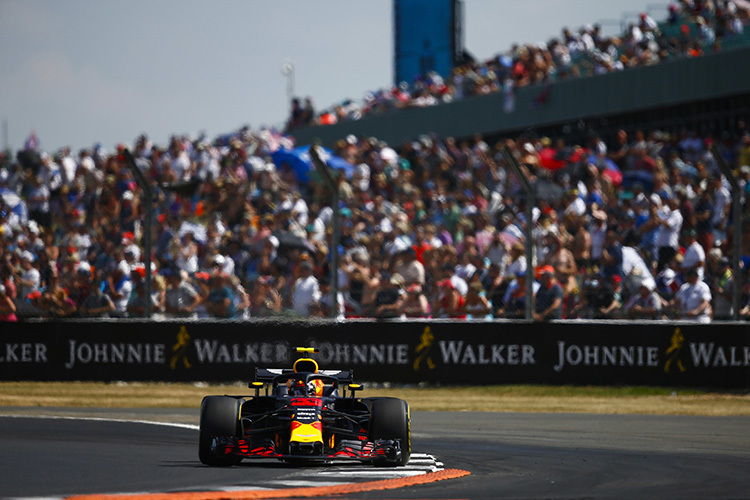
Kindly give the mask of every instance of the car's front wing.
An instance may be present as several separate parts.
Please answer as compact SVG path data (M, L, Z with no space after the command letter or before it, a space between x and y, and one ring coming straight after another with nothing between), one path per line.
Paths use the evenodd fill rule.
M391 461L401 459L401 447L399 441L387 440L367 441L341 440L334 449L325 449L322 454L316 454L294 455L282 453L278 450L273 440L266 440L261 443L255 443L242 438L226 437L215 438L211 448L213 453L220 456L231 456L252 459L272 458L287 461L319 461L354 460L368 462Z

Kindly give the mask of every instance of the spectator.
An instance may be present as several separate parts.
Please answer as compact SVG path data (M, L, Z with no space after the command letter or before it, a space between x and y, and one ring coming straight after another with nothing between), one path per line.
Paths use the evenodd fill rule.
M678 201L674 196L664 201L661 210L657 211L657 219L658 229L657 236L658 258L657 271L661 271L669 262L678 251L679 243L679 236L683 221L682 215L679 209Z
M534 321L545 321L555 319L562 319L563 299L563 289L554 277L555 271L552 266L546 265L538 269L537 274L540 280L540 287L536 294L535 304L533 315Z
M192 231L187 231L182 237L177 251L176 264L179 269L189 274L193 274L199 270L198 261L198 244Z
M486 297L486 293L480 281L474 281L469 285L469 289L463 307L463 311L467 319L493 319L493 309L492 305Z
M608 317L613 308L617 306L613 290L597 275L590 275L583 281L579 303L569 311L569 317L585 319L603 319Z
M115 311L113 315L123 317L127 315L127 305L133 290L133 285L129 276L124 273L121 267L116 267L111 274L104 283L105 291L110 297L115 305Z
M211 275L206 272L197 272L194 277L194 281L199 298L198 303L194 309L200 319L211 317L208 311L207 305L209 294L211 291Z
M412 284L406 288L406 297L402 307L402 311L407 318L427 318L431 317L431 311L429 302L422 289L422 286L418 284Z
M282 297L273 285L274 281L272 277L268 276L259 276L254 282L250 292L250 317L260 317L276 315L281 313L283 304Z
M509 283L504 295L501 307L495 310L494 316L514 319L525 318L527 287L526 271L522 270ZM532 280L532 297L534 297L540 286L538 282Z
M200 297L196 291L184 278L181 271L167 267L162 269L161 273L166 279L166 285L164 305L164 311L167 317L190 318L198 317L195 311L196 306L200 303Z
M218 272L210 276L210 288L204 304L207 314L211 317L225 319L230 319L235 317L236 310L234 300L234 294L229 285L229 279L227 275L221 272Z
M233 294L233 301L235 312L234 317L240 319L249 319L251 310L250 305L250 296L242 284L240 280L236 275L224 273L227 277L228 283L231 287L231 290Z
M547 233L548 246L549 250L545 256L543 264L552 266L555 270L555 279L562 286L565 298L576 290L578 286L576 278L577 270L575 259L572 252L565 245L567 231L562 231L554 230Z
M661 316L662 304L662 298L655 291L653 282L649 281L645 281L640 284L638 293L633 295L624 306L625 315L629 318L636 319L657 319Z
M746 271L742 278L742 285L741 294L739 302L739 310L738 315L740 319L746 321L750 320L750 281Z
M79 308L80 317L95 318L104 318L108 317L115 312L115 305L110 296L104 293L100 282L94 281L90 287L90 292L83 300Z
M34 266L35 256L29 251L27 250L21 253L21 263L20 270L14 271L14 279L17 283L18 289L18 296L21 298L25 298L34 292L38 291L40 286L40 273Z
M523 243L517 242L512 245L510 251L508 268L507 266L505 277L517 277L527 272L527 261L525 257L525 249Z
M704 249L697 240L697 233L693 228L684 233L684 242L685 250L681 267L681 274L686 275L688 270L695 269L698 271L698 276L699 280L703 280L705 276L705 262L706 258Z
M69 296L67 289L63 287L57 275L53 273L47 286L40 290L40 294L35 304L43 312L45 316L55 318L63 318L73 316L76 312L76 307L74 302Z
M607 286L608 293L611 293L611 301L606 305L602 311L603 317L607 319L618 319L623 317L623 309L625 289L624 289L622 277L619 275L612 275Z
M413 248L409 247L398 254L394 257L392 267L393 271L403 276L406 285L417 284L424 285L425 281L425 270L423 264L416 259L416 252Z
M732 271L728 257L722 257L719 259L717 271L712 277L711 282L708 283L712 298L712 304L713 318L729 319L732 315L732 292L734 280Z
M713 211L711 217L711 223L713 231L715 244L720 244L725 242L728 218L731 207L731 195L728 189L723 183L723 177L716 176L709 180L708 189L713 199Z
M450 277L440 280L436 285L437 291L431 309L435 318L465 318L464 306L465 300L463 295L457 290Z
M616 228L611 228L607 230L605 241L605 247L602 252L602 262L601 273L604 279L608 280L611 276L616 275L622 276L624 274L623 269L623 251Z
M323 276L319 281L321 297L319 301L323 316L329 318L334 317L337 319L345 319L345 302L343 294L339 291L337 292L336 303L333 299L334 297L330 278L327 276ZM334 315L334 310L337 313Z
M712 220L714 209L714 203L710 191L706 189L700 192L698 201L695 207L695 213L697 240L703 248L706 255L714 247L714 236Z
M298 315L304 317L308 315L308 309L311 304L320 300L321 294L318 281L312 273L312 264L306 260L300 266L300 274L293 286L292 295L292 309Z
M382 282L380 290L376 293L373 316L379 318L396 318L403 316L403 306L406 300L406 295L404 292L404 280L402 276L397 273L390 276L387 282Z
M156 303L152 295L151 297L146 295L145 284L144 280L140 279L134 281L134 290L128 301L126 309L128 317L145 317L145 313L148 302L150 299L153 311L153 309Z
M712 314L711 304L712 296L708 285L704 282L698 280L698 273L696 269L690 269L687 274L687 280L679 289L671 303L678 313L680 318L701 323L710 323Z
M14 322L18 321L17 317L15 313L17 309L15 304L11 298L7 295L5 286L0 283L0 322Z

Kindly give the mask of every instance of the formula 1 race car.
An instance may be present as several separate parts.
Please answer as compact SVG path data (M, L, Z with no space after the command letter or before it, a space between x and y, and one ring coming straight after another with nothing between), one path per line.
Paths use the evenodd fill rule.
M199 456L201 463L212 466L227 466L238 464L242 459L273 458L288 462L332 461L342 459L355 460L380 466L406 465L410 459L411 445L410 412L406 402L396 398L357 398L356 393L363 387L353 383L352 370L319 370L317 362L308 355L317 351L312 348L295 348L303 357L295 361L292 369L270 369L256 368L255 379L248 386L256 391L254 396L207 396L202 400L200 417Z

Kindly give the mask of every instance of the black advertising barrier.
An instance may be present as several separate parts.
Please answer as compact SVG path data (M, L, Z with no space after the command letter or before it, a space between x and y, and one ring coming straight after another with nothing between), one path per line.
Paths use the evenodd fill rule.
M255 367L291 367L294 346L316 346L320 352L315 355L323 368L352 368L358 381L411 384L424 382L441 385L530 383L539 384L681 386L720 388L750 388L750 325L739 323L700 325L688 323L594 322L565 322L538 324L523 322L335 322L331 321L309 322L149 322L113 321L4 323L0 335L0 380L197 381L232 381L252 379Z

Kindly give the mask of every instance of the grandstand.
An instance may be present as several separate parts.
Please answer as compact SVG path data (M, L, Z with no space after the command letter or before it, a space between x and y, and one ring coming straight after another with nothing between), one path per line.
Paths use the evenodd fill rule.
M572 53L564 63L559 63L538 81L519 85L505 69L515 69L525 50L539 50L531 45L518 46L487 61L455 66L454 71L464 82L470 74L489 74L495 76L488 93L452 91L451 99L442 99L451 83L451 76L439 75L435 85L435 73L427 74L410 85L373 93L361 103L346 102L323 112L320 116L339 115L323 128L313 120L309 126L289 130L301 145L317 138L330 147L338 140L350 134L365 137L376 137L391 144L401 144L422 134L435 134L442 137L470 138L479 132L491 140L528 131L541 135L562 136L570 142L582 142L592 130L602 137L611 138L617 129L657 128L674 132L686 126L703 133L729 130L748 115L747 87L750 80L744 61L750 53L750 30L743 29L748 23L747 12L741 9L737 15L742 27L734 34L719 26L727 23L725 11L703 11L699 1L693 9L671 7L654 29L645 32L641 45L653 52L653 60L639 60L627 29L618 37L601 37L601 42L590 48ZM710 42L701 42L701 26L714 26L714 35ZM426 88L435 99L426 107L422 97Z

